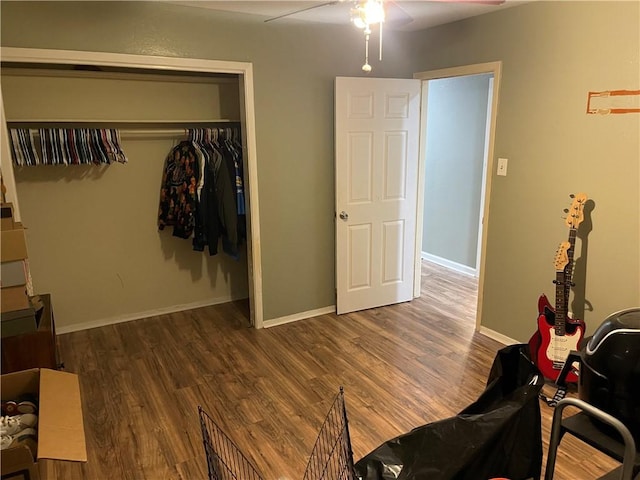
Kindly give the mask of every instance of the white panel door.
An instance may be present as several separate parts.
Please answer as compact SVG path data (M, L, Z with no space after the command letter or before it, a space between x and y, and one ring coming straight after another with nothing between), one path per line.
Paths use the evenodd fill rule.
M336 260L337 310L338 314L411 300L414 281L420 109L421 80L336 77L335 90L336 194Z

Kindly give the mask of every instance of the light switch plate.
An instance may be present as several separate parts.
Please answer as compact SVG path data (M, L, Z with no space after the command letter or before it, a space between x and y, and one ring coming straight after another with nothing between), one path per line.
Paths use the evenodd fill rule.
M508 175L507 174L507 169L508 159L506 158L498 158L497 175L504 176Z

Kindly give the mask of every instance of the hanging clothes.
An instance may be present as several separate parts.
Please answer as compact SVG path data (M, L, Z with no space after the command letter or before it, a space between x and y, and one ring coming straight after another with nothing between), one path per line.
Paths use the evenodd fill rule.
M224 232L222 239L222 243L223 251L230 256L235 259L239 258L238 216L237 187L237 181L234 157L234 152L224 137L219 143L222 156L222 161L216 181L216 188L218 196L218 205L220 217L223 224Z
M159 230L163 230L167 226L173 226L173 235L178 237L187 239L193 234L196 222L197 194L197 187L199 179L199 154L191 141L183 141L173 148L166 159L162 179L158 219Z
M238 133L236 129L231 132L231 147L234 151L236 155L235 162L238 211L238 234L239 242L241 243L247 239L246 222L246 208L244 188L244 183L242 146L238 138Z
M237 131L228 129L196 129L188 131L188 140L182 142L170 152L166 160L161 191L159 219L158 223L161 230L168 225L174 225L174 235L183 238L188 238L193 235L192 244L194 251L203 251L206 247L211 255L216 255L221 240L223 252L235 259L239 259L241 242L246 240L246 225L244 193L242 177L242 162L241 147L232 141ZM187 220L190 228L184 228Z
M218 211L217 198L215 188L215 165L217 153L212 144L210 133L206 130L189 131L189 138L204 152L204 161L201 165L201 171L203 175L199 184L199 190L197 209L196 228L192 244L195 251L204 251L206 245L210 255L216 255L221 231L220 222L218 216Z
M234 180L236 189L237 211L239 215L243 215L247 212L245 210L244 187L243 183L242 156L241 145L235 141L234 132L229 128L225 130L225 144L233 159L233 165L235 173L235 178Z

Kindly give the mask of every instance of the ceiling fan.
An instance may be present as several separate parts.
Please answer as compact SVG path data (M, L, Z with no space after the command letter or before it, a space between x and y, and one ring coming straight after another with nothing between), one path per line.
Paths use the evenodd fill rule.
M372 32L371 27L377 26L379 30L379 60L382 60L382 38L383 24L397 28L412 22L414 18L397 4L397 0L329 0L266 19L265 23L271 22L301 13L320 8L340 4L351 3L350 16L351 23L363 31L365 38L365 62L361 69L368 74L373 69L369 63L369 40ZM460 3L471 3L495 5L500 5L506 0L434 0L439 2Z
M351 0L332 0L318 3L309 6L284 13L283 14L266 19L265 23L274 21L308 11L324 7L347 3L352 3L355 8L366 5L367 1ZM387 0L385 1L374 2L384 6L384 10L387 17L392 17L396 22L408 23L413 20L411 16L399 6L395 0Z

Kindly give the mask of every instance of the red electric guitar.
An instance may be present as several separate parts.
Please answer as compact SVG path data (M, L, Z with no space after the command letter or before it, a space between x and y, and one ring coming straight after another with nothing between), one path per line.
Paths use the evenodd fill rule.
M587 198L584 193L575 195L565 223L569 226L569 240L559 246L554 263L556 271L556 305L554 310L545 295L541 295L538 301L538 329L534 334L529 342L532 360L546 378L555 381L570 351L579 349L579 345L584 335L585 323L581 320L569 318L568 313L568 307L570 292L572 284L573 258L577 228L584 218L583 209ZM579 380L575 371L570 371L567 376L566 381L570 383L575 383Z

